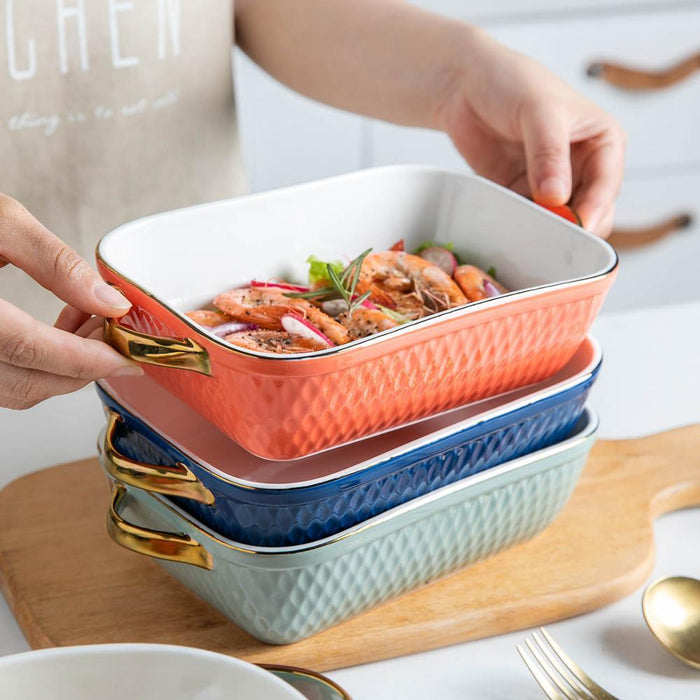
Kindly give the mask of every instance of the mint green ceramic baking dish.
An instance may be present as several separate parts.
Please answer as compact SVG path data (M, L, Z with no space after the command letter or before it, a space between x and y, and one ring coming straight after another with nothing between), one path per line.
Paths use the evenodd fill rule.
M175 578L257 639L274 644L291 643L310 636L382 602L530 538L548 526L563 507L572 492L596 437L598 419L594 412L587 408L572 435L562 442L469 477L397 507L331 537L296 546L282 547L252 547L221 538L161 496L115 482L107 527L113 540L129 549L158 559Z

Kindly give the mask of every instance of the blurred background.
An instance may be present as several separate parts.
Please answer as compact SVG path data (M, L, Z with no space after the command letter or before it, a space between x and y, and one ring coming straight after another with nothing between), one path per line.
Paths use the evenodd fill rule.
M538 60L575 88L616 116L628 134L628 147L625 180L618 204L614 243L621 257L620 273L603 310L609 312L700 298L700 2L696 0L527 0L413 0L419 6L481 25L505 44ZM261 191L374 166L402 163L420 163L465 171L469 169L444 134L400 127L343 113L299 96L273 80L236 49L235 62L243 150L251 191Z

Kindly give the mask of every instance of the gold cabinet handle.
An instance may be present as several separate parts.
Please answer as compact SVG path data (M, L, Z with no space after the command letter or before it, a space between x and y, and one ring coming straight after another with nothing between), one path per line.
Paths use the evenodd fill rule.
M108 409L108 423L103 442L104 468L113 479L137 488L166 495L185 498L209 505L215 502L214 494L202 484L194 473L182 463L178 462L173 466L158 466L137 461L123 455L115 446L116 431L123 421L121 416Z
M186 338L169 338L148 335L122 326L114 319L105 319L104 332L104 340L110 345L127 358L143 363L164 367L188 370L211 376L211 364L207 350L193 340Z
M667 219L647 227L633 229L616 227L606 241L618 250L627 250L640 248L661 240L674 232L687 228L692 225L693 221L691 214L681 214Z
M131 551L154 558L188 564L209 570L213 568L213 561L211 556L202 545L186 535L170 533L141 527L128 522L120 515L120 510L127 492L126 487L122 484L114 482L113 486L112 497L107 519L107 527L109 535L114 542Z
M633 91L646 91L663 89L674 85L689 77L696 71L700 70L700 52L699 52L665 69L654 71L645 71L611 62L597 61L590 64L587 69L587 74L591 77L601 79L618 88Z

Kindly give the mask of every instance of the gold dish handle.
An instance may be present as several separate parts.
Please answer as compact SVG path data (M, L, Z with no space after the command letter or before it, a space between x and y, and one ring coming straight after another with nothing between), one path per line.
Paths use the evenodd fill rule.
M590 64L587 68L587 74L591 77L601 79L616 87L626 90L635 91L647 91L663 89L674 85L687 78L700 69L700 51L665 69L654 71L641 70L611 62L597 61Z
M108 408L108 425L105 433L103 449L105 457L104 464L105 469L112 478L120 482L148 491L166 495L185 498L209 505L215 502L214 494L202 484L194 473L184 463L178 462L173 466L157 466L134 460L122 454L115 446L116 431L122 423L122 417Z
M209 570L213 568L213 561L211 556L202 545L186 535L170 533L141 527L128 522L121 516L119 512L127 492L126 487L122 484L114 482L113 486L112 497L107 519L108 534L114 542L131 551L154 558L192 565Z
M104 332L104 340L124 356L138 362L164 367L194 371L208 376L212 375L210 359L207 350L190 338L169 338L149 335L121 326L116 319L105 319Z

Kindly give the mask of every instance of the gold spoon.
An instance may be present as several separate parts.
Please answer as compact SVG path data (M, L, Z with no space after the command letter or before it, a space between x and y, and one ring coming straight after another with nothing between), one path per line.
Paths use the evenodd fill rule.
M669 651L681 661L694 668L700 669L700 580L679 576L659 579L648 586L643 597L642 605L645 621L657 640Z

